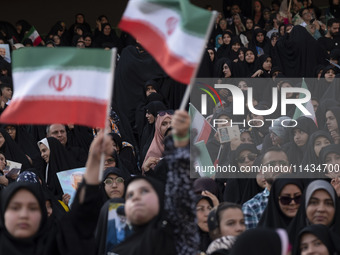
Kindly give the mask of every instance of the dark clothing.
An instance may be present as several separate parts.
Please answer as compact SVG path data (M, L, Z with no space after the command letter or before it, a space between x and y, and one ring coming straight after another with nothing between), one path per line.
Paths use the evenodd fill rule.
M151 184L159 198L160 206L160 210L159 214L146 224L142 226L134 226L135 232L129 237L115 248L114 252L121 255L129 255L141 253L150 255L155 254L198 254L199 239L195 221L196 215L195 211L196 197L192 187L192 181L189 177L188 170L190 166L190 156L189 147L181 148L174 148L173 143L171 139L166 139L165 143L164 160L168 163L169 169L165 186L165 193L161 182L149 177L138 177L137 179L142 178Z
M315 66L324 62L325 56L321 54L323 53L319 45L315 39L308 33L306 29L301 26L294 26L291 32L284 35L284 37L280 37L276 44L276 48L277 64L280 69L287 77L314 77L313 71Z
M46 210L45 201L41 188L39 184L25 183L13 183L2 193L1 206L1 218L0 241L0 250L6 254L21 255L47 255L45 254L59 255L94 254L95 250L94 239L94 232L100 209L100 204L98 204L98 196L100 196L99 190L97 185L88 185L84 183L80 186L79 190L84 187L86 195L83 203L79 204L79 191L76 195L72 211L64 216L62 220L62 224L56 224L56 222L47 218L47 214ZM42 217L40 223L40 227L37 233L32 237L25 239L19 239L12 236L7 230L4 225L4 214L11 199L14 194L21 189L27 190L34 195L38 201Z

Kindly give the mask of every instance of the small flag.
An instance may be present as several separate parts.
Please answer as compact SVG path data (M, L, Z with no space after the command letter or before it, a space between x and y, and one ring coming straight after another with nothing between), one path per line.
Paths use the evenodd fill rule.
M293 117L294 120L296 120L301 116L305 116L312 119L315 123L317 126L317 121L313 106L311 102L311 100L310 100L302 105L313 115L307 115L303 114L303 113L297 106L296 108ZM303 77L301 88L308 90L307 84L306 83ZM299 98L303 98L303 94L300 93Z
M0 122L11 124L50 124L54 123L71 124L69 123L87 126L104 128L106 119L107 105L110 103L113 72L111 57L114 52L97 49L57 48L33 48L31 47L22 49L13 53L13 72L14 94L10 104L5 110L0 117Z
M205 143L203 142L205 141L201 141L196 143L195 144L196 148L198 148L199 152L200 152L198 157L195 158L194 164L194 168L196 172L198 172L201 177L212 177L215 175L215 171L210 171L214 169L214 165L213 164L209 153Z
M42 40L42 39L37 31L33 25L30 29L25 35L22 41L23 44L24 40L28 38L32 40L33 44L33 46L35 46L39 45Z
M209 32L210 26L210 22L214 14L213 13L193 5L187 0L130 0L121 20L119 24L119 28L129 33L136 38L139 43L152 55L169 76L178 81L185 84L189 84L192 77L201 60L201 54L204 49L206 41L206 36Z
M191 119L191 130L197 132L197 136L195 137L193 142L195 143L200 141L204 141L204 143L207 143L209 137L211 132L212 132L216 133L215 129L211 126L209 122L205 119L197 109L190 103L189 110L190 115Z

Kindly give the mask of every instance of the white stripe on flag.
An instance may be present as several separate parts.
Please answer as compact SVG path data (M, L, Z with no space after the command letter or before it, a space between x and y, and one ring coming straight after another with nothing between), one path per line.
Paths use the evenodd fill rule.
M37 31L38 30L34 30L32 34L30 36L29 34L29 38L33 41L32 42L36 41L34 40L40 36Z
M176 55L191 64L200 62L200 54L198 54L197 49L201 49L205 43L205 38L192 35L187 33L181 29L180 30L178 25L171 35L167 34L168 28L165 22L160 21L165 21L169 18L174 18L180 21L181 17L177 12L159 5L155 4L145 1L129 1L129 4L125 11L123 18L127 20L132 20L146 24L149 20L158 20L161 22L149 23L147 25L155 29L155 32L163 37L172 53L172 54ZM150 13L146 10L154 10L157 9L157 11ZM138 19L133 18L138 16ZM196 50L189 50L194 49Z
M12 101L16 99L33 96L35 97L44 96L53 96L56 100L58 96L73 97L90 97L96 100L107 100L109 92L111 80L110 79L110 73L106 72L107 73L90 70L61 70L42 69L28 72L14 72L13 79L15 86L15 92ZM63 88L61 87L66 86L63 90L59 91L55 88ZM66 77L70 77L70 81L67 81ZM61 79L59 78L59 74L63 75Z

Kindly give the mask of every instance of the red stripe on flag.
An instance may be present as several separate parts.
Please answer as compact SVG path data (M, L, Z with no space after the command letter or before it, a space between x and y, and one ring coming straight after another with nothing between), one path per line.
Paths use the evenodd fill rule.
M211 132L211 126L206 122L205 121L203 127L201 131L198 135L198 137L197 141L201 141L204 140L205 144L207 143Z
M139 20L137 21L130 20L123 17L119 24L119 28L126 31L135 37L141 44L156 60L169 76L178 81L185 84L189 84L192 75L195 69L195 64L190 64L186 62L181 58L173 54L167 46L165 38L153 28L151 24L145 22L145 23Z
M34 40L33 45L33 46L37 46L41 43L42 39L40 36L40 35Z
M17 124L50 124L54 123L71 124L75 124L87 126L104 128L106 116L106 104L101 104L97 102L85 101L68 101L39 99L34 101L26 100L13 100L10 104L0 116L0 123Z

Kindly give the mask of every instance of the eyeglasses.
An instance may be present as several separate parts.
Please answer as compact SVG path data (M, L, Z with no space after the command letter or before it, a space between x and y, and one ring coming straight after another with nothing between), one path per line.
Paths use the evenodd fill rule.
M174 111L172 110L168 110L164 111L160 111L156 113L160 116L163 116L167 114L172 115L174 114Z
M290 164L286 161L282 160L279 160L275 161L271 161L263 165L270 166L287 166Z
M106 160L105 159L104 164L110 164L116 161L115 160L114 158L110 158Z
M12 126L9 126L4 129L8 132L12 132L16 130L16 128Z
M301 202L301 197L303 196L299 195L294 197L293 198L289 196L281 196L279 197L279 201L280 201L282 205L289 205L294 199L294 201L296 204L300 204Z
M107 185L112 185L114 183L119 184L124 183L124 179L122 177L118 177L116 178L109 178L104 181L104 184Z
M246 158L247 158L251 161L253 161L257 158L257 154L251 153L250 153L244 157L241 157L237 158L237 162L240 163L244 163Z

